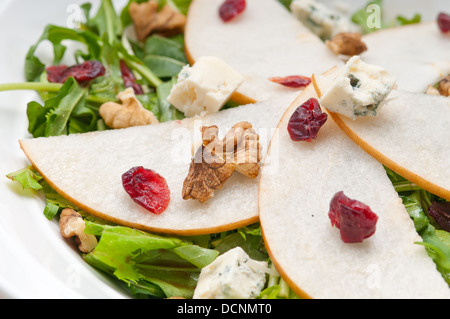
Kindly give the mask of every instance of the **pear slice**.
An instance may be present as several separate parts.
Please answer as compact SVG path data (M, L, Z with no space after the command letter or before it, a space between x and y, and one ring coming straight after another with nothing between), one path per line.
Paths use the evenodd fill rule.
M221 137L238 122L246 121L251 123L260 136L260 141L264 154L267 149L268 142L279 119L292 100L289 96L281 96L276 99L226 110L205 116L154 125L66 136L21 140L20 145L31 163L56 191L73 203L93 215L118 224L154 232L181 235L195 235L219 232L233 229L258 221L257 199L259 178L252 179L236 173L226 182L223 188L215 192L215 196L203 204L193 200L182 200L182 185L188 173L193 153L201 143L200 126L218 125ZM155 215L136 204L123 189L121 175L136 166L142 166L155 171L166 179L171 193L171 198L168 208L160 215Z
M398 79L398 89L418 93L425 93L429 85L434 85L444 77L450 74L450 37L442 33L435 22L427 22L425 23L415 24L382 30L364 36L363 40L368 47L367 51L361 54L361 58L368 63L378 65L385 68Z
M293 75L300 75L309 77L315 72L323 72L334 66L344 64L325 45L320 39L309 30L276 0L247 0L247 7L243 13L227 23L221 20L218 12L223 0L193 0L189 9L185 31L186 52L191 65L202 56L213 56L218 57L244 76L245 81L231 99L241 102L261 101L283 93L295 91L299 93L299 89L286 88L267 79L274 77L283 77Z
M420 187L447 200L450 200L450 146L448 142L450 138L450 99L442 96L435 96L419 93L415 93L398 90L393 90L380 108L379 114L375 117L369 117L353 120L337 113L330 113L331 117L350 138L364 150L380 162ZM313 81L318 95L322 94L330 84L337 71L336 67L325 76L314 76Z
M291 115L301 103L312 97L317 97L314 88L310 85L288 109L278 125L278 133L272 139L265 161L278 162L276 173L268 173L264 166L260 183L259 205L260 219L264 238L270 255L278 271L294 291L301 297L318 299L413 298L450 298L450 290L423 246L415 244L421 240L406 210L394 189L382 165L362 150L345 135L331 119L323 126L317 139L311 143L292 142L287 131L287 125ZM346 244L341 240L339 230L332 227L328 215L331 198L339 191L370 206L379 217L375 234L360 244Z

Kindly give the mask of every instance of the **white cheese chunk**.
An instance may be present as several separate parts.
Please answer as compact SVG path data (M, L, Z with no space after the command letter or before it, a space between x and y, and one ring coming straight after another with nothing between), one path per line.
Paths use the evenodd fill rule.
M167 100L176 108L185 114L186 118L201 114L205 112L210 113L218 112L225 104L240 85L244 79L240 74L221 60L215 57L201 57L192 67L188 65L183 68L179 73L177 82L172 89L170 94Z
M291 4L290 8L294 16L298 19L315 34L324 40L332 39L337 34L343 32L358 32L359 30L357 26L350 21L347 17L317 1L313 0L294 0Z
M266 273L270 272L267 262L256 261L251 259L242 248L238 247L227 252L220 256L211 264L203 268L199 277L198 284L195 290L193 298L196 299L253 299L257 298L265 285L266 279Z
M379 66L368 64L362 61L359 56L354 56L348 61L346 65L338 74L328 89L324 93L320 101L322 105L332 112L341 114L347 117L354 119L365 116L376 116L381 104L396 86L396 79L387 71Z

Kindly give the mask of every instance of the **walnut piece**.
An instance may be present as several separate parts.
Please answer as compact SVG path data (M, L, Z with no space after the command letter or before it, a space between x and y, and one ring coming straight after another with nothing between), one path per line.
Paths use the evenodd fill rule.
M259 142L259 136L249 122L240 122L232 127L222 141L218 137L219 130L217 126L201 127L203 145L197 151L194 156L191 163L188 175L184 181L182 195L184 200L191 199L196 199L203 203L214 195L214 191L220 189L235 171L253 179L259 175L262 148Z
M63 237L67 239L74 237L78 244L78 248L81 252L88 253L95 249L97 245L97 238L93 235L85 233L85 223L82 217L79 213L72 209L66 208L61 212L59 224L60 228L60 232Z
M431 85L429 85L427 89L426 94L429 95L440 96L440 93L438 89Z
M159 11L158 1L152 0L142 3L132 2L129 7L129 12L133 22L138 40L143 41L152 34L158 34L164 36L172 36L183 32L186 21L186 17L177 10L168 4L164 5Z
M448 76L444 78L435 85L429 85L425 94L437 96L442 96L449 97L450 95L450 75L448 75Z
M119 104L114 102L109 102L105 103L100 107L99 112L108 127L115 129L119 129L138 126L154 124L158 124L159 122L152 112L144 108L136 97L133 88L127 88L126 90L118 94L117 98L123 103Z
M259 163L261 160L262 148L259 142L259 136L253 128L250 122L240 122L235 125L226 135L222 142L223 145L222 150L227 155L223 155L229 163L234 163L236 166L236 171L250 178L256 178L259 174L260 167Z
M215 191L222 188L225 183L232 175L235 169L235 165L226 163L224 159L219 156L209 153L203 144L196 153L191 163L188 175L184 181L182 193L183 199L196 199L203 203L213 196Z
M440 81L439 86L439 91L440 95L447 97L449 97L450 95L450 75L444 78L444 79Z
M342 55L351 56L358 55L366 51L368 46L364 43L361 38L361 34L357 32L342 32L344 33L339 33L331 40L327 40L326 44L331 51L337 55Z

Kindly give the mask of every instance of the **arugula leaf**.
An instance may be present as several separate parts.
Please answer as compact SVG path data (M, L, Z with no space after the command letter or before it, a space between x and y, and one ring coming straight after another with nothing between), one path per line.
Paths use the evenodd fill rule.
M23 189L41 190L43 188L39 182L42 178L33 168L32 166L29 166L22 169L12 173L6 175L6 177L21 184Z
M384 167L388 176L390 179L395 189L398 193L412 191L417 190L421 190L421 188L401 176L392 170L385 166Z
M185 15L187 15L189 7L192 1L193 0L168 0L168 2L173 4L179 11Z
M352 22L358 25L362 28L364 34L370 33L381 29L393 27L399 25L404 25L417 23L421 23L421 15L416 13L411 19L406 18L402 15L397 16L396 20L392 22L387 22L383 20L382 14L383 0L373 0L368 2L365 6L354 13L351 18Z
M67 85L61 89L61 97L59 95L52 100L54 106L51 106L51 110L46 114L46 124L45 136L50 136L69 135L69 119L71 119L72 114L85 107L87 93L87 89L80 87L74 79L71 81L66 81ZM66 87L68 91L65 91Z
M157 295L161 291L165 297L179 296L187 298L191 298L196 285L195 275L199 273L201 269L212 262L218 255L218 251L194 245L190 242L177 238L160 236L125 227L105 225L86 221L86 232L100 237L99 242L95 250L84 257L85 261L117 278L133 288L134 293Z
M406 25L420 23L421 21L421 15L417 13L410 19L406 18L403 16L397 16L397 21L399 25Z
M212 239L212 246L222 254L231 249L236 247L240 247L248 254L250 258L260 261L265 261L269 259L269 256L265 247L262 235L261 227L259 223L251 225L231 231L219 234L221 238Z
M106 86L107 96L114 97L120 92L124 90L125 88L120 67L120 57L117 50L117 46L118 40L114 40L111 42L106 38L108 37L105 33L102 38L103 42L101 57L101 61L107 71L106 75L99 78L93 83L97 83L102 80L104 85Z
M450 233L442 230L437 230L434 226L432 221L427 214L429 205L435 200L440 200L440 198L418 187L385 166L387 174L398 193L409 215L413 221L416 231L422 238L423 242L419 242L415 244L424 245L429 255L436 264L437 268L450 286Z
M279 2L289 10L290 10L290 6L293 1L294 0L278 0Z
M433 259L436 264L437 268L441 273L444 278L450 287L450 244L449 239L450 235L448 232L441 230L436 230L433 226L429 225L425 232L421 232L424 239L424 243L417 243L426 247L429 256Z
M262 290L260 294L257 299L299 299L299 297L292 291L288 285L278 273L274 265L271 263L271 273L268 278L266 288Z
M188 62L185 53L183 44L178 41L156 35L154 35L146 39L144 47L144 62L153 72L157 76L161 78L169 78L177 75Z
M54 56L53 64L55 65L59 64L64 55L66 48L61 42L65 40L70 40L85 44L87 46L88 52L83 55L88 59L92 59L96 60L99 58L101 50L100 39L93 33L87 30L78 30L52 25L47 25L43 33L35 45L31 46L26 56L25 65L25 76L26 80L31 82L39 80L41 75L45 70L45 65L34 55L41 42L47 40L51 42L53 46Z
M28 166L24 168L15 172L8 174L6 177L12 180L21 184L23 189L38 191L44 195L46 203L44 210L44 214L47 219L51 220L64 208L71 208L76 210L80 210L76 206L72 204L56 192L40 175L32 166Z
M415 225L416 229L424 241L416 243L425 247L429 255L436 264L437 268L450 286L450 233L440 230L436 230L430 221L424 210L422 202L424 201L423 196L428 196L422 191L416 191L409 195L401 195L403 202ZM426 202L429 199L425 199Z
M89 11L86 11L90 7L84 7L86 8L85 13L88 19L86 25L93 31L101 38L104 38L106 35L106 40L111 44L118 38L121 36L123 31L122 22L120 18L117 14L113 4L111 0L101 0L101 4L95 16L91 18L89 16Z
M74 78L70 77L62 87L56 96L47 100L43 106L36 102L30 102L27 107L27 114L29 121L28 131L35 137L43 137L65 135L69 133L68 127L69 125L69 120L73 112L76 108L80 108L82 104L86 103L87 88L80 87Z
M78 103L72 112L70 116L70 120L68 123L68 134L73 134L89 132L99 130L99 123L100 117L99 119L98 109L92 107L87 103Z
M364 33L370 33L378 30L385 27L384 26L381 16L382 6L382 0L373 0L368 2L365 6L353 14L351 18L352 22L362 27Z
M171 58L181 62L188 63L185 53L184 46L184 37L168 38L157 35L152 35L146 39L144 46L144 54L147 55L161 56Z
M151 92L135 96L137 97L137 98L143 106L144 108L150 111L158 118L160 122L164 122L161 119L161 114L160 105L158 99L158 94L155 92L151 91Z
M177 109L166 100L170 93L173 86L176 82L175 77L169 81L165 82L161 84L157 87L157 91L158 99L160 114L159 118L161 122L176 120L180 120L184 118L184 114Z
M420 192L418 191L408 195L400 195L401 198L405 207L414 223L416 230L419 234L428 227L430 222L422 207L421 203L421 199Z

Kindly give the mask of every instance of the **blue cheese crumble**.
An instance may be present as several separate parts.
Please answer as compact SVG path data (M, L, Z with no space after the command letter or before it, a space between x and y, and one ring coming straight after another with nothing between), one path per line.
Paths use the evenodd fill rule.
M340 114L353 119L366 116L376 116L382 103L396 86L396 79L387 71L379 66L368 64L362 61L359 56L354 56L348 61L346 65L338 74L328 89L324 93L321 98L321 105L328 109L329 111Z
M333 38L336 34L344 32L358 32L359 30L357 26L350 21L350 19L336 11L314 0L294 0L291 4L290 8L294 16L298 19L309 29L323 40L328 40Z
M266 283L266 274L270 272L267 262L255 261L248 256L242 248L238 247L227 252L220 256L211 264L203 268L199 277L198 284L195 290L193 298L196 299L254 299L259 296Z
M187 118L206 113L214 113L219 111L230 98L232 94L236 91L244 80L243 76L221 60L215 57L203 56L192 66L186 65L180 72L178 76L177 82L173 87L167 99L167 101L180 111L184 113Z

